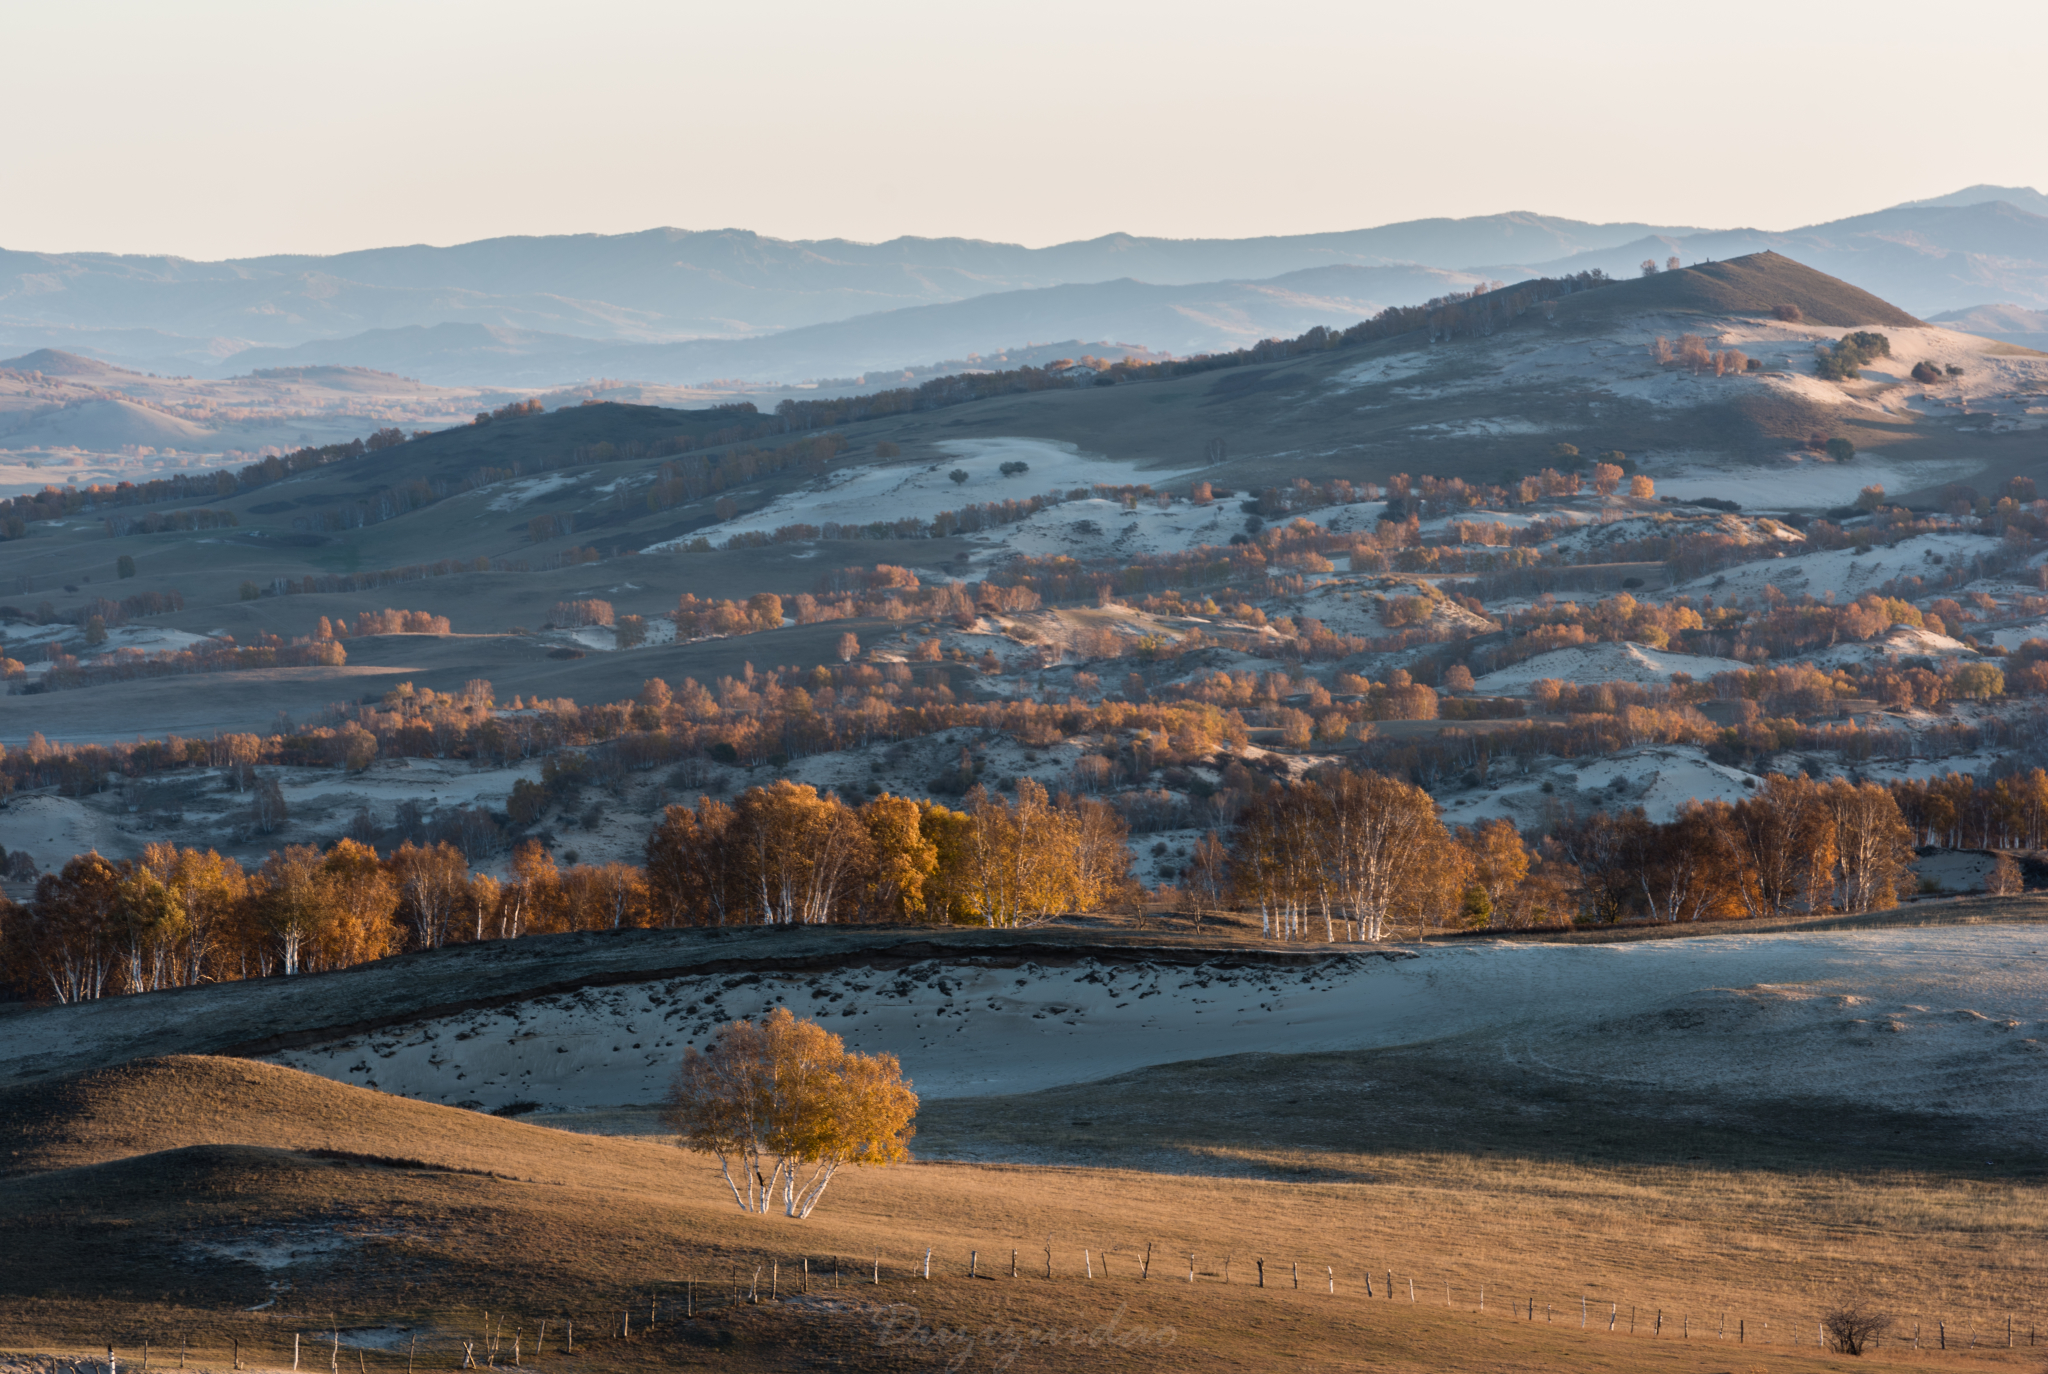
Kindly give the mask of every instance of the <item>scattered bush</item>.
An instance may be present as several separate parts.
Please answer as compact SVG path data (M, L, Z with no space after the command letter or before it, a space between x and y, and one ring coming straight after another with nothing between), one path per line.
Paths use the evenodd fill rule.
M1884 334L1869 331L1856 331L1844 336L1833 348L1823 348L1817 351L1816 375L1826 380L1847 381L1860 379L1861 368L1878 358L1891 356L1890 342Z

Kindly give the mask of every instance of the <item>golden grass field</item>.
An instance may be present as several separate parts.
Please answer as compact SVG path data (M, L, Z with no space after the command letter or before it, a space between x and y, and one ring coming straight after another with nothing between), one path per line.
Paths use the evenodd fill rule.
M294 1332L307 1370L333 1363L332 1330L342 1328L339 1362L366 1370L457 1368L470 1341L478 1361L546 1368L977 1369L1793 1370L1827 1368L2043 1368L2048 1347L2028 1347L2044 1253L2039 1172L1966 1176L1874 1168L1575 1160L1538 1148L1337 1146L1275 1122L1245 1132L1160 1120L1151 1133L1216 1172L927 1163L840 1176L810 1222L741 1214L709 1162L651 1138L588 1136L388 1097L256 1062L187 1056L140 1062L0 1096L0 1349L137 1362L225 1370L290 1369ZM1847 1291L1876 1297L1922 1337L1854 1360L1815 1349L1816 1310ZM254 1242L311 1254L288 1278L219 1257ZM1029 1116L1030 1098L1001 1099L984 1133ZM386 1349L345 1343L374 1327ZM1076 1105L1046 1093L1041 1116ZM1950 1350L1932 1350L1945 1319Z

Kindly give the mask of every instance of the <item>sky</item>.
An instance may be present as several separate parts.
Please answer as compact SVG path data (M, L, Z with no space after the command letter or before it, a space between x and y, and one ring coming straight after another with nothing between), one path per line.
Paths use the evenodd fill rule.
M1790 228L1984 183L2048 187L2036 61L2048 47L2048 5L1991 0L1647 6L1606 0L1226 3L1194 0L976 5L909 0L413 1L69 1L6 7L0 81L0 248L165 253L204 259L538 234L739 227L783 238L965 236L1040 245L1119 231L1173 237L1248 237L1517 210L1674 226Z

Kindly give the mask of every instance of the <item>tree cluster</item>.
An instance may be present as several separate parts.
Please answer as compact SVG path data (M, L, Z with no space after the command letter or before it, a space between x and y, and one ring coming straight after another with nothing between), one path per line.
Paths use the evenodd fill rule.
M1131 886L1125 824L1112 808L1091 799L1051 798L1034 779L1020 778L1012 800L976 786L962 811L884 794L857 807L787 780L748 791L731 804L706 796L693 806L671 806L647 843L647 873L651 897L666 925L815 924L842 921L966 921L1001 927L1027 924L1062 912L1095 909L1126 896Z

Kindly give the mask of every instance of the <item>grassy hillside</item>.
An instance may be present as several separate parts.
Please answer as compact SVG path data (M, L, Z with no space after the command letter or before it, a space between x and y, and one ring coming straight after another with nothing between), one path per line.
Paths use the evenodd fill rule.
M503 1320L502 1364L518 1332L523 1363L592 1371L655 1367L878 1370L935 1368L931 1329L994 1334L957 1368L1178 1370L1294 1366L1415 1370L1470 1368L1715 1371L1843 1368L1813 1347L1815 1310L1840 1291L1884 1292L1909 1331L1949 1322L1952 1369L2032 1368L1981 1338L2014 1312L2026 1340L2031 1185L1907 1176L1556 1165L1442 1145L1349 1154L1300 1141L1284 1117L1267 1124L1257 1156L1194 1174L927 1164L842 1174L811 1221L741 1215L710 1162L655 1141L598 1138L392 1099L258 1064L189 1057L156 1061L1 1097L0 1346L58 1353L180 1347L189 1368L226 1369L236 1341L245 1365L272 1369L327 1355L334 1330L363 1369L448 1368ZM1918 1368L1929 1356L1893 1342L1858 1367ZM1085 1344L1111 1322L1127 1340Z

